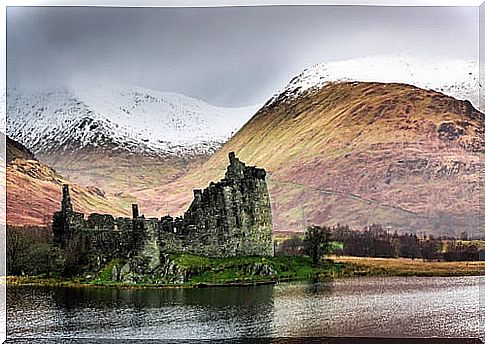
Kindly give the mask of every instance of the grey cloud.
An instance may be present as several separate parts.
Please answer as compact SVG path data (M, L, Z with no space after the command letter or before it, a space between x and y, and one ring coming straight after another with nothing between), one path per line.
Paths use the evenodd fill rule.
M219 105L234 106L250 105L263 102L302 69L314 63L377 54L404 54L475 59L478 54L478 9L472 7L430 8L331 6L271 6L265 7L191 8L13 7L7 8L7 83L26 87L45 87L66 85L79 78L98 78L160 90L184 93Z

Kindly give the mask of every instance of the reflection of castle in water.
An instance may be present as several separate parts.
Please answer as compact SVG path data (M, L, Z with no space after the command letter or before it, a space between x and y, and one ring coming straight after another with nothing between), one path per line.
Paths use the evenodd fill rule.
M105 324L115 324L119 328L124 329L124 335L129 336L133 341L146 339L162 343L191 343L206 338L205 343L213 343L208 339L236 338L269 337L273 332L272 326L274 315L274 285L263 285L258 287L224 288L74 288L43 288L37 292L37 297L44 303L40 313L49 313L57 315L47 319L49 326L39 327L39 331L46 331L43 336L48 337L61 331L68 336L72 330L74 336L79 336L79 331L84 329L88 335L94 338L112 336L112 328ZM14 298L11 304L18 304L29 297L27 291L12 289ZM256 343L270 343L269 338L260 338ZM171 338L193 338L185 340L168 340ZM89 327L72 327L80 324L85 326L88 321ZM94 323L88 319L98 319Z
M73 211L68 186L63 185L62 206L61 211L54 213L53 230L56 244L64 249L74 245L81 245L84 253L91 253L103 261L119 258L143 258L150 268L159 265L161 253L186 253L216 257L239 256L273 256L273 238L271 210L265 170L251 166L247 166L236 157L234 153L229 153L230 163L223 179L216 183L212 182L205 190L194 190L194 199L184 215L176 218L168 216L160 218L146 218L140 215L137 204L132 205L133 218L115 218L108 214L90 214L86 221L84 214Z

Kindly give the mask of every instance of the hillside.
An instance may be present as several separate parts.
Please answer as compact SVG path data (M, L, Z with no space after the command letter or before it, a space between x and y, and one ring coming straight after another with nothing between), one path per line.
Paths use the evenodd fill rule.
M474 109L470 102L458 100L438 92L398 83L337 82L304 91L297 96L282 94L264 107L227 143L200 168L173 183L135 195L145 199L155 211L165 208L156 199L172 205L170 211L179 212L191 198L190 189L221 177L229 151L235 151L242 161L268 170L275 226L276 231L303 230L305 223L327 224L344 223L357 227L378 223L392 229L445 233L478 230L479 198L479 172L483 167L478 156L483 150L483 133L479 131L483 124L483 114Z
M59 210L61 201L61 186L66 183L71 185L73 202L75 209L86 213L93 212L111 213L115 215L129 215L130 203L107 198L102 190L91 187L87 188L73 183L60 175L51 168L36 160L21 144L7 137L7 152L10 152L6 168L7 202L7 225L34 225L43 226L50 225L53 212Z

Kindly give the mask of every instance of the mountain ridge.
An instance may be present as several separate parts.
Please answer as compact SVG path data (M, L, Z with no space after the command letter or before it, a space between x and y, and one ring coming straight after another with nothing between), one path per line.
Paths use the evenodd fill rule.
M19 91L11 86L7 93L7 134L31 150L41 162L53 168L61 175L75 183L104 190L108 195L129 199L132 191L140 190L171 181L218 149L256 111L257 107L233 108L216 107L205 102L176 93L152 91L142 88L108 83L92 84L81 82L70 87L41 91Z
M303 70L289 81L287 85L274 94L265 105L266 106L277 100L290 99L297 96L306 91L313 89L318 89L331 82L367 82L400 83L411 85L421 88L441 92L460 100L469 100L475 107L479 107L479 91L480 87L478 64L473 61L454 59L442 60L438 61L424 58L418 58L382 55L377 55L337 61L317 63Z
M7 134L27 147L40 157L84 149L102 149L114 151L126 151L130 153L162 156L173 155L195 155L211 153L223 143L257 110L257 106L241 108L224 108L211 105L205 102L176 93L154 91L136 87L114 85L83 85L46 91L30 91L20 90L12 87L7 90Z

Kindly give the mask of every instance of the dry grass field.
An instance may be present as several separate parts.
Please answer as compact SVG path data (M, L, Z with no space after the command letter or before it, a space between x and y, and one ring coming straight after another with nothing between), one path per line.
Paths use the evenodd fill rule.
M365 275L384 275L407 276L452 276L475 275L485 275L485 261L463 262L444 262L438 261L426 262L421 259L395 258L373 258L369 257L331 256L330 258L336 262L356 265L358 274Z

